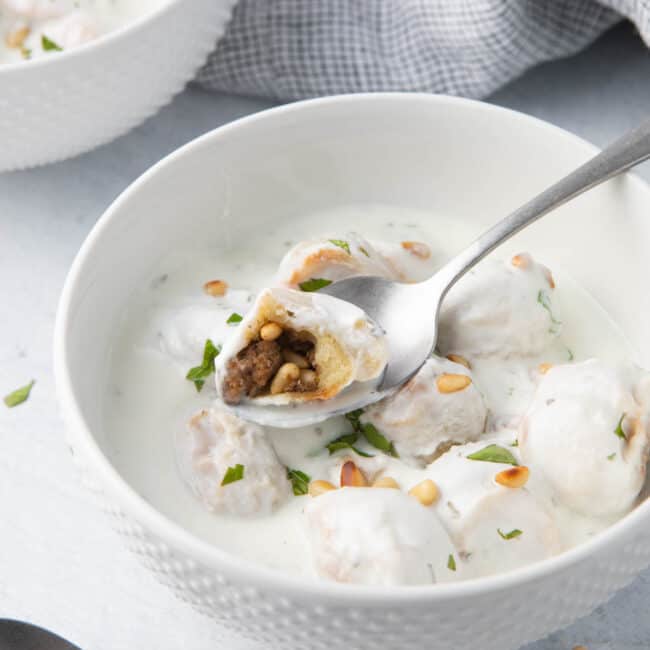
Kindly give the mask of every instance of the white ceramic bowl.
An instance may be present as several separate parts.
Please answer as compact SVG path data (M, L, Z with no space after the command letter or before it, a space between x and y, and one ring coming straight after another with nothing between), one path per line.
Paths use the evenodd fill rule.
M472 648L510 650L566 625L598 606L650 562L650 504L646 503L589 542L555 558L508 574L448 585L386 588L310 583L250 563L220 551L164 517L132 489L107 459L112 442L102 423L105 369L111 334L130 293L160 256L174 247L190 247L198 241L230 242L246 253L245 234L266 219L299 219L302 214L353 202L383 203L429 210L467 221L478 232L596 152L592 146L557 128L521 114L477 102L438 96L385 94L336 97L284 106L234 122L194 141L160 162L131 186L104 214L83 246L70 272L61 300L55 338L55 361L59 398L76 459L129 545L159 577L199 610L269 648L324 649ZM613 180L556 212L518 236L514 247L531 249L551 265L561 266L592 292L621 325L640 353L639 363L650 366L650 344L645 325L650 319L650 297L645 286L650 238L649 187L633 176ZM231 236L223 237L226 222Z
M81 47L29 61L0 65L0 172L24 168L64 159L92 149L111 140L133 128L168 102L193 76L225 30L235 0L147 0L155 7L131 23Z

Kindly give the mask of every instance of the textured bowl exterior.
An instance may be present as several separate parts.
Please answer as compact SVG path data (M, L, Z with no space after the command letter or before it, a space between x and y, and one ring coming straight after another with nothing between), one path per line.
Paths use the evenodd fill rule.
M200 196L199 188L213 184L215 202L221 194L219 170L236 168L245 192L256 181L256 194L264 194L262 180L267 172L245 176L251 159L265 159L282 144L285 153L284 166L270 168L290 189L312 181L311 194L326 184L316 165L354 175L355 189L379 174L379 184L405 173L401 196L417 194L420 183L430 187L431 160L425 157L426 144L414 154L409 143L430 129L441 151L459 151L456 162L442 155L442 166L466 170L481 148L472 133L459 139L453 132L476 131L480 138L491 129L498 142L507 128L537 150L539 170L564 155L570 168L595 151L593 147L553 127L517 113L457 98L388 95L318 99L259 113L200 137L157 165L123 194L102 218L85 243L66 281L57 318L54 347L57 390L70 446L83 479L129 547L160 581L199 611L263 648L373 650L477 648L484 650L514 650L567 625L601 605L650 563L650 503L646 502L594 539L550 560L506 574L461 583L385 589L307 581L246 562L190 534L147 503L114 468L101 447L103 432L90 426L87 417L98 407L95 388L84 399L82 387L93 371L83 351L102 338L81 317L85 302L106 305L116 282L115 255L132 240L133 251L166 235L161 213L167 203L170 217L193 242L216 218L218 208ZM647 229L646 208L650 190L643 182L631 176L609 185L590 200L621 210L599 225L620 233L619 219L625 210ZM500 153L506 180L493 177L485 186L507 187L513 178L519 179L519 148L513 153ZM267 206L247 203L229 218L245 220L268 218ZM373 151L364 160L360 152L376 139L387 166L372 167ZM593 210L589 203L576 207L575 228L582 232L581 214L591 225ZM402 152L385 142L401 142L406 135L410 136ZM638 308L634 298L643 285L641 280L626 300ZM181 194L183 218L180 223L174 197ZM226 192L225 210L235 209L235 199ZM395 134L393 140L383 138L378 125ZM556 164L548 174L557 177L564 169ZM456 187L447 190L451 201L458 200ZM334 178L331 186L342 189L344 181ZM169 230L166 246L178 243ZM333 135L344 130L339 143L332 144ZM205 219L190 229L188 219ZM544 236L540 229L532 236L537 243ZM412 170L427 167L419 178ZM632 265L628 247L622 253ZM349 155L350 169L340 160ZM294 202L307 192L294 192ZM485 172L480 158L478 175ZM94 333L85 341L83 331Z
M172 0L167 6L138 21L81 48L35 61L0 67L0 172L30 167L60 160L88 151L125 133L153 114L172 99L194 75L225 30L235 0Z

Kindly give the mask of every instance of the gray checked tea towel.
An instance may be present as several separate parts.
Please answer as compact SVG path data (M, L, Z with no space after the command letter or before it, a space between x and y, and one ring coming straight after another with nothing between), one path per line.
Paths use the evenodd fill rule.
M425 91L482 98L537 63L570 55L585 47L606 29L625 17L632 20L645 40L650 42L650 0L445 0L239 0L227 32L199 74L198 81L210 89L288 100L332 94L369 91Z

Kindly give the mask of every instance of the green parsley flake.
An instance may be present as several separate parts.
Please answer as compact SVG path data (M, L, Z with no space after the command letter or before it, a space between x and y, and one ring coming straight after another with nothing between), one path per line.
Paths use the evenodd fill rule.
M329 240L329 242L345 251L349 254L351 254L351 252L350 247L348 242L344 240L332 239Z
M242 321L243 317L239 314L235 312L234 311L229 317L226 322L228 324L236 324Z
M187 372L186 379L195 383L196 390L200 392L205 382L205 379L211 375L214 371L214 362L220 351L219 347L215 346L211 340L207 338L204 348L203 359L201 365L194 367Z
M32 388L35 383L35 380L33 380L28 384L15 390L4 397L4 403L8 408L12 408L26 401L30 394Z
M363 423L361 427L360 431L370 445L393 457L398 458L399 456L395 449L392 441L390 441L377 430L375 426L370 423Z
M232 483L242 480L244 477L244 465L240 464L237 464L233 467L228 467L226 472L221 483L221 486L225 486Z
M537 301L542 307L548 311L553 327L550 328L551 333L555 333L557 331L554 327L562 324L562 322L557 320L554 316L552 311L550 298L547 293L543 290L539 290L537 298Z
M514 539L522 535L524 532L518 529L514 529L507 533L503 533L498 527L497 531L500 537L505 540L509 540Z
M291 482L294 495L299 496L305 495L308 493L308 489L311 477L305 473L299 470L287 468L287 479Z
M506 449L495 444L491 444L484 448L467 456L467 458L473 460L509 464L515 466L519 464L511 452Z
M313 292L325 287L331 284L333 281L321 278L312 278L303 282L299 283L299 287L302 291L307 292Z
M457 567L456 566L456 562L454 557L453 554L449 554L448 558L447 567L448 569L452 571L456 571Z
M616 454L615 452L607 456L607 459L610 461L614 460L615 456L616 458Z
M45 34L41 34L41 43L43 51L63 51L63 48L59 46L56 42L49 38Z
M519 445L519 444L518 440L516 440L509 446L514 447L518 447Z
M360 417L363 413L363 409L356 409L356 410L349 412L345 414L345 418L349 421L355 431L360 431L361 425L360 421Z
M360 450L353 445L358 441L359 434L356 432L348 434L344 434L333 440L326 445L326 449L328 450L330 455L342 449L352 449L354 452L363 457L373 457L372 455Z
M573 352L571 349L567 347L568 361L573 361L575 357Z
M361 253L365 255L366 257L370 257L370 255L366 249L366 248L360 245L358 247Z
M621 416L616 428L614 432L618 437L624 440L627 440L627 438L622 426L623 421L627 413L623 413Z

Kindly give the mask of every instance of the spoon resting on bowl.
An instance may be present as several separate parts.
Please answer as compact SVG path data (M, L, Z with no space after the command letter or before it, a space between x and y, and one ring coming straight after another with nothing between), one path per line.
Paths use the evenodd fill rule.
M348 278L331 284L320 291L358 306L384 330L389 352L389 362L378 381L353 384L331 399L284 406L259 405L250 400L233 408L239 416L263 425L288 428L310 425L370 404L390 395L415 374L432 353L436 344L441 303L449 290L462 276L493 250L526 227L556 208L605 181L650 158L650 120L622 137L590 160L519 208L492 227L458 255L449 261L426 281L410 284L401 283L378 277L360 276Z

